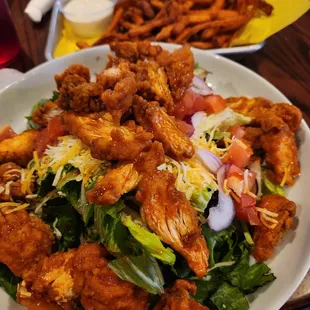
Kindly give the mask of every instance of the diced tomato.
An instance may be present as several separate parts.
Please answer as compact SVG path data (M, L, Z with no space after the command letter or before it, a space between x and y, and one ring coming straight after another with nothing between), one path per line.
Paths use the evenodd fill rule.
M231 139L233 137L239 138L237 139L241 139L245 134L245 131L243 127L239 125L236 125L230 128L231 135Z
M188 136L191 137L194 132L194 127L186 122L181 120L176 119L175 121L178 128L184 133Z
M39 156L42 156L44 152L47 147L47 145L52 145L56 142L58 137L62 136L68 133L65 126L61 123L60 117L55 117L48 122L48 126L46 128L42 129L36 143L36 152L37 150Z
M10 125L6 125L0 129L0 142L1 142L6 139L9 139L17 135L15 131L14 131Z
M244 168L249 162L250 158L253 154L253 153L252 149L248 146L244 144L245 145L240 145L240 142L242 143L243 142L237 140L234 140L230 147L228 151L223 158L223 163L229 162L239 167L240 168Z
M192 115L199 111L205 111L208 113L216 113L221 111L227 107L225 101L221 96L217 95L213 95L203 96L189 90L187 90L184 95L181 101L175 104L175 109L174 114L177 119L184 119L184 117L188 115Z
M248 195L244 194L243 193L240 204L239 202L234 201L236 216L239 220L242 220L247 222L251 225L259 225L259 220L256 208L255 207L255 203L256 203L255 199Z
M244 188L244 182L243 177L237 175L233 175L228 178L227 179L227 187L232 190L233 190L236 195L240 197L243 192Z
M225 109L227 106L224 99L219 95L209 95L204 97L203 97L205 102L205 106L204 110L208 113L217 113Z
M240 168L235 165L231 165L228 171L227 178L228 178L233 175L241 176L243 180L243 178L244 170Z

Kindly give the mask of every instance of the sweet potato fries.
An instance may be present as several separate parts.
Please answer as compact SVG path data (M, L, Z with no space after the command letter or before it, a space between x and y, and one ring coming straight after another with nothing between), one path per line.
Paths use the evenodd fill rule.
M107 30L104 34L94 45L99 45L119 41L137 41L141 40L156 41L183 44L188 43L193 47L204 49L227 47L230 46L232 39L237 35L240 28L250 21L253 16L260 13L268 16L272 14L273 7L264 0L171 0L167 1L163 0L120 0L115 8L112 22ZM86 45L79 41L78 46L83 49Z

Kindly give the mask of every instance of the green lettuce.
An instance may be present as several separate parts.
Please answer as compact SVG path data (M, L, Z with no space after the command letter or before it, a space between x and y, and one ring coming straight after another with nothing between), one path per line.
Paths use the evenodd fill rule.
M2 264L0 264L0 287L2 287L6 292L8 294L15 300L16 300L17 286L19 282L21 282L22 279L15 276L6 265Z
M121 217L121 211L126 207L122 201L119 201L115 204L110 206L102 205L94 205L94 222L96 230L100 237L100 242L106 247L108 251L115 255L124 254L128 252L128 246L127 242L129 233L127 227L122 224Z
M131 282L136 285L144 289L152 294L160 294L164 293L164 279L160 268L155 258L150 255L146 252L143 252L143 254L138 256L126 256L118 258L114 260L109 263L109 267L123 280Z
M284 189L279 185L272 183L267 177L266 172L265 170L262 174L262 178L264 187L263 188L263 192L267 193L276 194L283 196L286 196Z
M131 234L147 251L151 255L156 258L160 260L164 263L173 266L176 258L173 252L170 248L165 248L157 235L151 232L136 221L133 221L131 216L123 214L121 218L123 223L129 230Z
M191 197L190 201L193 206L201 212L204 212L207 207L210 200L215 190L211 187L206 187L204 188L199 190L197 189L194 190Z

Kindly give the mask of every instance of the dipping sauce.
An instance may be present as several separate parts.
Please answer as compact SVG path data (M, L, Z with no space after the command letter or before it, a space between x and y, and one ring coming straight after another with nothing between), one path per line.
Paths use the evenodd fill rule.
M79 36L87 38L97 36L104 33L111 21L114 7L115 1L111 0L72 0L68 2L63 1L63 6L62 11L65 17L69 22L74 32Z

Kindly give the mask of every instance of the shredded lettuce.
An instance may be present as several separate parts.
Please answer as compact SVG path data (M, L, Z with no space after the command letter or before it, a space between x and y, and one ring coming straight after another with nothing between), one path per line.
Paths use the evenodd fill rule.
M156 258L160 260L164 263L173 266L175 262L175 256L173 252L170 248L165 248L157 235L151 232L136 221L133 221L131 216L123 214L122 217L122 222L129 230L132 236L147 250L149 254Z
M264 186L263 191L267 193L276 194L280 195L285 197L286 195L284 189L279 185L273 183L267 178L266 171L263 171L262 176L263 184Z

